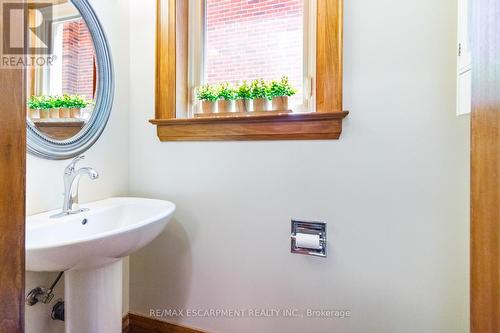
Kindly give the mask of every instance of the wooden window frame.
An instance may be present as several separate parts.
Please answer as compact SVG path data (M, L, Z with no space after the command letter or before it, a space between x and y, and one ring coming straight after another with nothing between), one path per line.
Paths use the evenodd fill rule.
M316 99L316 111L308 113L254 114L250 113L246 116L223 116L215 114L207 118L179 118L177 110L185 110L188 103L188 18L189 12L188 0L157 0L156 77L156 102L155 119L149 121L157 127L157 133L160 141L212 141L235 140L307 140L338 139L342 131L342 121L349 113L342 108L343 24L343 0L317 0L316 75L315 89Z
M207 0L185 0L189 2L189 29L188 70L188 76L189 102L187 108L187 114L192 115L193 110L197 110L200 106L195 96L195 88L209 82L204 81L209 80L206 65L208 61L208 32L207 21L209 13L207 6ZM303 37L301 78L302 84L302 98L296 99L290 108L295 112L313 112L316 110L315 105L315 97L312 91L314 82L316 78L316 10L317 0L304 0L301 22L303 26L302 31L297 32ZM205 117L211 116L211 114L201 115Z

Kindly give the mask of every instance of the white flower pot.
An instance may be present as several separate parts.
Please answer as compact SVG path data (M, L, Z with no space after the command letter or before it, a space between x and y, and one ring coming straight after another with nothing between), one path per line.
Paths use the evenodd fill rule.
M236 100L236 111L239 112L252 112L253 110L253 101L249 99L240 99Z
M272 110L275 111L287 111L289 106L288 105L288 96L281 96L279 97L274 97L272 101Z
M221 99L223 100L218 100L218 113L224 113L235 112L235 101L233 100L225 100Z
M53 109L49 109L50 118L54 118L56 119L60 118L59 115L59 109L55 108L51 108Z
M68 108L60 108L59 111L59 117L62 118L70 118L70 109Z
M40 118L40 111L42 110L36 109L29 109L29 117L32 119L36 119Z
M49 109L42 109L39 111L40 117L40 119L46 119L50 118L50 113Z
M81 109L79 108L73 108L69 109L70 111L70 117L73 118L81 118Z
M253 100L253 111L259 112L264 111L269 111L270 109L269 100L265 98L258 98Z
M217 103L212 101L201 101L201 112L204 113L216 113L217 111Z

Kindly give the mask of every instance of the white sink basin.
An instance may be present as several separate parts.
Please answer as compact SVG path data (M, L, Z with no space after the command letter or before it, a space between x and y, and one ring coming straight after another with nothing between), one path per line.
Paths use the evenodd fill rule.
M60 218L50 218L58 210L27 217L26 227L26 268L30 271L55 271L76 270L97 268L114 262L136 251L153 240L165 227L175 211L175 206L172 202L158 200L134 198L112 198L79 206L90 210L81 213Z
M32 271L65 271L64 276L65 324L67 333L82 333L95 332L118 333L122 332L122 258L136 251L150 242L161 233L171 218L175 210L175 205L168 201L134 198L111 198L79 206L89 210L84 212L59 218L51 218L58 210L27 217L26 225L26 269Z

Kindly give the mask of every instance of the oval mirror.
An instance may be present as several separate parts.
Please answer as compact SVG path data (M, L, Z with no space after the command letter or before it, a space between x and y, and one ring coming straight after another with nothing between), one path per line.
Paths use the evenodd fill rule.
M29 30L29 47L32 66L26 69L27 123L27 135L28 151L37 156L50 159L67 159L78 155L91 147L100 136L105 127L111 111L113 95L113 72L109 47L104 33L97 17L87 0L59 0L36 3L31 4L28 11Z

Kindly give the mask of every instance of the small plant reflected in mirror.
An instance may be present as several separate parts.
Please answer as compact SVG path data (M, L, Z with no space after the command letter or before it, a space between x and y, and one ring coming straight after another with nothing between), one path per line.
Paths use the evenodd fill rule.
M27 103L30 118L34 119L38 118L42 119L51 118L81 118L81 110L93 104L93 101L89 100L84 97L77 95L68 95L66 94L61 96L52 96L48 95L34 96L30 97Z

